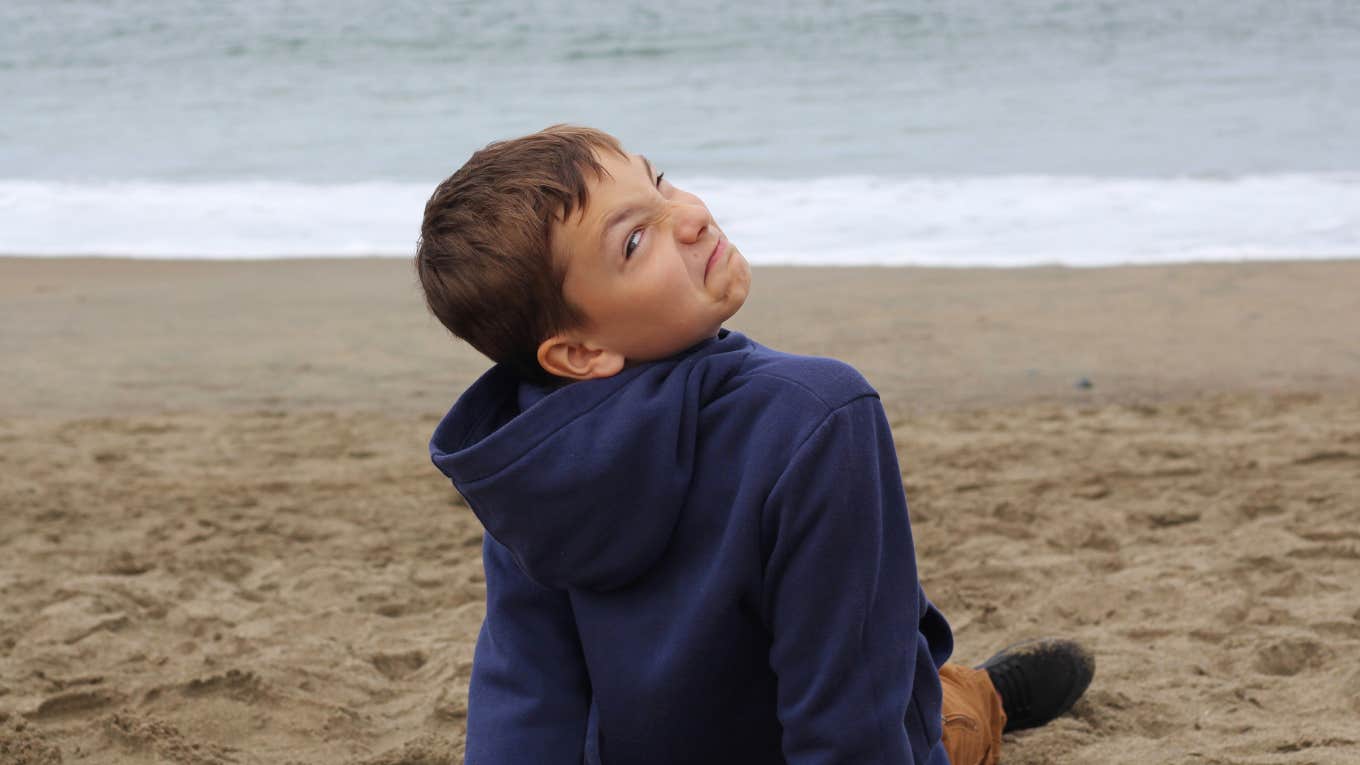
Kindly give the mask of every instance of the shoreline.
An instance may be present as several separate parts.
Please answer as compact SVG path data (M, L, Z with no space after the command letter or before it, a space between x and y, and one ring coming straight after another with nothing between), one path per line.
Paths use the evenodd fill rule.
M1360 252L1336 255L1266 256L1246 256L1140 262L1122 262L1081 264L1055 261L1015 264L968 264L952 265L913 262L893 263L856 262L836 263L766 262L752 265L764 269L904 269L950 271L1002 271L1040 269L1069 269L1076 270L1225 265L1286 265L1296 263L1320 263L1360 261ZM229 256L207 255L141 255L137 254L59 253L38 254L28 253L0 253L0 261L21 261L66 260L196 263L261 263L295 261L345 262L350 261L394 261L409 260L414 254L389 254L361 253L349 255L322 252L307 254L270 254Z
M1064 403L1160 400L1219 392L1341 390L1360 380L1360 357L1349 328L1360 326L1360 259L1076 268L756 267L749 302L726 326L780 351L839 358L853 365L884 392L889 407L909 411L1050 401ZM56 415L264 409L440 411L491 363L449 334L428 315L408 259L151 260L110 258L0 258L0 325L16 328L0 336L0 351L17 362L0 372L8 396L0 404L0 417L40 412Z

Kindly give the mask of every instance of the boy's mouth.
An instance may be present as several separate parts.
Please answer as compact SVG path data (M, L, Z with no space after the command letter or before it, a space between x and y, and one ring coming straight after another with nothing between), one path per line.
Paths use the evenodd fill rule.
M704 280L706 281L709 273L713 267L726 253L728 249L728 243L725 237L720 235L716 244L706 264L704 275Z

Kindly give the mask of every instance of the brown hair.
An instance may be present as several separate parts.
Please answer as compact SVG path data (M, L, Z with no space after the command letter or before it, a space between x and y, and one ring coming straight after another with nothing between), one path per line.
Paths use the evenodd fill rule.
M438 186L426 205L414 263L430 310L445 327L497 363L505 363L523 377L541 383L553 378L537 363L537 345L555 333L581 325L585 316L563 297L564 266L553 259L550 243L553 220L566 220L573 210L585 208L588 194L586 172L598 178L608 174L595 156L596 151L611 151L626 156L618 140L601 131L580 126L555 125L530 135L487 145Z

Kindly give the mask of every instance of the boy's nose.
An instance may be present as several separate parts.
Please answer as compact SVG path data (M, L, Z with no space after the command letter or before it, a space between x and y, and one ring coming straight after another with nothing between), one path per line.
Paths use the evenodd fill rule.
M683 243L694 243L703 239L712 220L708 211L702 204L678 203L673 213L676 237Z

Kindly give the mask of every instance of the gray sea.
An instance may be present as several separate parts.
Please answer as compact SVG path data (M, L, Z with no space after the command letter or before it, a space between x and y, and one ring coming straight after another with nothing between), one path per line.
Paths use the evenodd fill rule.
M728 232L756 262L1009 264L1360 256L1360 0L1225 0L842 2L414 2L291 1L9 0L0 6L0 253L239 257L326 254L409 254L425 196L477 147L558 122L588 123L611 132L705 198Z

